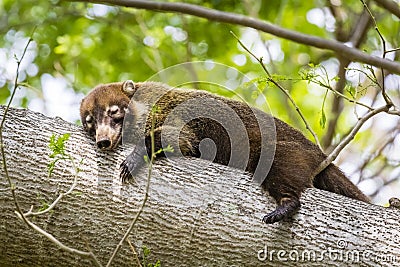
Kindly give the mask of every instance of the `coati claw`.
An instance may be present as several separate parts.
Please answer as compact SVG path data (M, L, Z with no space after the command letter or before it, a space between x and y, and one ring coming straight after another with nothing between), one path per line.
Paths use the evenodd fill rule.
M274 211L268 214L263 217L262 221L267 224L271 224L280 221L285 218L289 217L295 213L300 207L300 203L299 199L295 198L290 198L290 199L282 201L281 202L282 204L277 207Z
M277 209L272 212L268 214L263 217L262 221L267 224L272 224L276 222L280 221L287 216L282 209L277 208Z
M123 182L124 182L130 179L132 176L129 170L128 164L127 163L125 159L120 165L121 172L120 173L120 177L122 181Z
M120 168L121 169L120 176L122 182L126 182L128 180L132 177L132 175L136 174L141 166L145 164L144 158L146 154L147 156L147 149L143 146L136 146L133 152L127 156L127 158L121 163Z

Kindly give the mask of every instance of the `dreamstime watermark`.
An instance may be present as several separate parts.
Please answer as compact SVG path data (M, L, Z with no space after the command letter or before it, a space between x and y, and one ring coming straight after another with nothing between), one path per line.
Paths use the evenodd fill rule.
M400 263L400 255L396 255L385 253L378 253L374 251L366 249L362 250L352 249L347 249L348 243L344 240L337 240L337 248L333 248L329 247L323 250L301 249L293 249L289 250L277 249L272 249L266 245L262 249L257 252L257 259L264 262L277 262L275 261L284 262L340 262L350 264L371 262L378 263Z

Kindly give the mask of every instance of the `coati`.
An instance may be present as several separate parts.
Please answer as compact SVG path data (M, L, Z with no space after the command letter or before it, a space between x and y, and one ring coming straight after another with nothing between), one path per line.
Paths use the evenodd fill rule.
M314 187L336 193L369 203L368 198L354 185L346 177L335 165L331 164L314 178L310 176L326 156L318 147L297 130L282 121L255 108L251 108L242 102L221 97L199 90L172 88L165 84L154 82L135 82L129 81L98 85L81 101L80 112L83 127L90 135L95 137L98 148L104 150L113 149L119 145L124 134L137 143L134 149L121 164L121 177L123 181L129 179L144 163L145 155L151 154L151 142L150 131L154 133L154 146L155 152L169 144L174 148L173 154L182 154L183 156L204 157L218 163L243 169L261 177L262 186L277 202L276 209L262 218L265 223L274 223L292 215L300 206L299 196L307 188ZM223 123L235 119L240 122L236 129L227 129ZM204 146L210 150L202 148L202 140L212 140ZM159 157L166 156L166 152L156 155ZM208 151L212 151L209 155L201 156ZM157 111L150 111L154 105ZM235 159L235 155L241 155Z

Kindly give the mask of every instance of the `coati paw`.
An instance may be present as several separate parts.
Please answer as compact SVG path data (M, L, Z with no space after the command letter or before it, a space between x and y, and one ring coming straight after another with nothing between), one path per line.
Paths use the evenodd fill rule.
M126 159L121 163L120 168L121 172L120 173L120 177L122 181L122 182L126 182L128 180L132 177L132 175L136 174L141 166L145 164L144 158L147 153L147 151L145 147L136 147L132 153L128 155Z
M120 177L122 181L122 182L126 182L128 180L132 177L132 175L130 171L129 163L126 159L121 163L120 168L121 172L120 173Z
M272 212L268 214L263 217L262 221L267 224L271 224L280 221L285 218L289 217L295 213L300 207L300 202L298 198L285 198L280 201L281 205L280 205Z
M278 207L277 209L272 212L268 214L263 217L262 221L267 224L272 224L276 222L280 221L286 217L288 217L287 216L283 210Z

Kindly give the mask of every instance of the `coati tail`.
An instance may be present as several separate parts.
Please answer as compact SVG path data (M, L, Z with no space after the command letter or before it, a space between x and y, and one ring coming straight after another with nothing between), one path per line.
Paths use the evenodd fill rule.
M343 174L343 172L339 168L332 164L331 164L314 178L313 184L316 188L328 191L346 196L355 199L368 203L371 201Z

